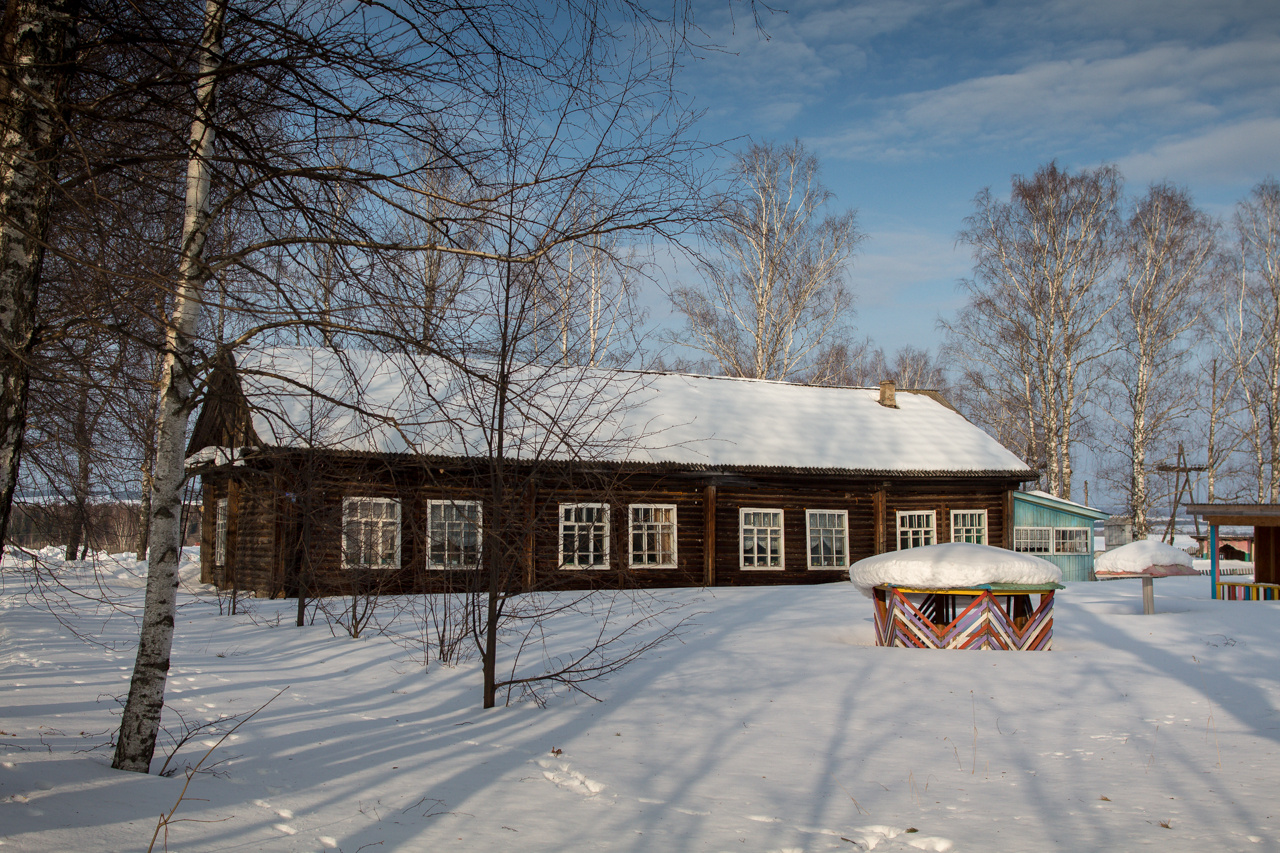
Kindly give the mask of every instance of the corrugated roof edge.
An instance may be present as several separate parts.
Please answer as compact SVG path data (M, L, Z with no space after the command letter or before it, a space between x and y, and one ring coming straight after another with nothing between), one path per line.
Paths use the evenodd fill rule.
M596 466L602 468L656 471L714 473L718 472L746 474L793 473L875 477L902 476L970 478L1016 478L1024 482L1034 479L1038 476L1034 470L992 469L971 471L950 469L923 470L901 469L857 469L769 466L740 466L713 464L666 462L626 462L579 460L554 460L542 459L535 462L540 466ZM415 460L425 464L470 462L481 461L483 457L421 455L413 454L315 448L321 452L351 459L393 457L407 462ZM259 447L240 449L241 464L257 456L276 454L299 454L308 452L306 448L264 445ZM508 463L518 465L528 460L509 458ZM221 465L199 466L203 470L211 470Z
M1046 493L1042 494L1031 492L1015 492L1015 499L1019 499L1045 507L1092 517L1099 520L1110 518L1110 513L1072 501L1055 497Z

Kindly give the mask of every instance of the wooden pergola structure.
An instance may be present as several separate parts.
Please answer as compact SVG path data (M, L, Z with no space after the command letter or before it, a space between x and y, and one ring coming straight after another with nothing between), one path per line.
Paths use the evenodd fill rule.
M1223 526L1252 526L1254 530L1254 584L1280 585L1280 504L1238 504L1214 503L1210 504L1187 504L1183 507L1189 512L1205 520L1210 528L1211 573L1213 598L1219 598L1219 566L1218 527Z

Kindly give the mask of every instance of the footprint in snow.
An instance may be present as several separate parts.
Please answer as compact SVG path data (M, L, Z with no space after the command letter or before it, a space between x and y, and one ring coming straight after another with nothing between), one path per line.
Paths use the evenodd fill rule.
M540 759L536 762L543 770L543 776L558 787L586 797L592 797L604 790L605 785L590 779L581 773L572 769L567 762L547 759Z
M859 850L872 850L884 844L880 849L897 851L915 849L945 853L952 850L954 845L949 839L921 835L913 830L909 831L905 828L880 825L871 825L855 829L842 836L853 843Z

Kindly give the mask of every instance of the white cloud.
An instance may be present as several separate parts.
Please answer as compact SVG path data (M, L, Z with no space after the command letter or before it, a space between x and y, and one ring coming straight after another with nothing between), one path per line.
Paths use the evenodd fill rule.
M1136 53L1098 58L1061 59L1034 63L1012 73L982 76L939 88L869 103L870 120L823 140L824 150L885 158L887 152L915 155L922 151L968 144L997 145L1087 143L1129 135L1156 135L1256 112L1274 113L1280 98L1280 38L1270 37L1201 48L1163 44Z
M1118 164L1122 172L1131 183L1142 184L1172 179L1180 183L1206 183L1251 184L1267 174L1280 174L1280 118L1261 118L1213 128L1196 136L1158 144L1150 149L1121 158Z

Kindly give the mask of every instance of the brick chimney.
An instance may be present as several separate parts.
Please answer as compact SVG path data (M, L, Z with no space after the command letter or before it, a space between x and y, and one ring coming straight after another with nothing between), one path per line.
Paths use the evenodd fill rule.
M894 380L885 380L880 382L880 392L879 401L880 405L890 408L898 408L896 401L896 389Z

